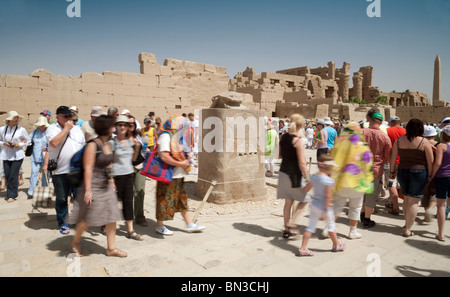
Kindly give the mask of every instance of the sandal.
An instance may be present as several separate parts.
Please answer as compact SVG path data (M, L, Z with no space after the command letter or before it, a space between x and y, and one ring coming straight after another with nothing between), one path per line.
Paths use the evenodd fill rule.
M292 236L295 236L299 234L296 230L292 231L291 230L296 228L292 227L286 226L286 230L283 233L283 238L287 239Z
M307 248L307 249L304 250L300 249L298 251L300 256L314 256L314 253Z
M403 237L407 238L412 236L415 235L414 232L410 231L410 234L409 235L405 233L402 234Z
M333 252L339 252L344 251L345 247L346 247L346 245L344 241L340 241L337 246L333 246L332 249Z
M435 238L439 241L444 242L445 240L444 236L443 238L439 237L439 235L436 235Z
M142 236L138 234L133 230L134 231L127 232L127 238L132 239L139 241L142 241L143 240Z
M127 253L116 248L112 249L114 250L107 249L106 251L106 255L110 257L117 257L124 258L128 256Z
M68 226L64 225L65 226L60 227L59 232L64 235L66 235L70 233L70 228Z

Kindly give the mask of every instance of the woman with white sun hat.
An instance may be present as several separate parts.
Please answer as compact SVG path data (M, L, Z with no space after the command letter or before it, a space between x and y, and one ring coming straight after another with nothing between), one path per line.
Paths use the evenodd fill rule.
M24 118L14 110L8 112L5 121L6 125L0 128L0 146L3 148L0 154L0 158L3 163L3 168L7 185L6 191L7 189L6 197L8 203L14 202L18 197L19 173L25 155L23 147L28 145L30 141L27 131L23 127L19 126L19 121Z

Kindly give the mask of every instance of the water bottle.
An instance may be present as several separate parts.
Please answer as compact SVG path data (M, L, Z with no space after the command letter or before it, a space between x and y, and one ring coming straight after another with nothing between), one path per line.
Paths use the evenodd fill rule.
M144 147L143 145L143 150L146 150L148 146L149 140L149 139L148 135L145 135L143 139Z

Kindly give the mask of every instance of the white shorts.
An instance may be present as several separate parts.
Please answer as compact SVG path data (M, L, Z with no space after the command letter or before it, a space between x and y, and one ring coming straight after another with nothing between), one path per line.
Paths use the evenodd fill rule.
M325 211L312 205L310 207L310 219L309 224L306 230L312 233L315 233L316 226L318 222L322 216L324 212ZM329 207L326 212L326 216L327 228L329 232L334 232L335 230L335 224L334 213L333 208Z

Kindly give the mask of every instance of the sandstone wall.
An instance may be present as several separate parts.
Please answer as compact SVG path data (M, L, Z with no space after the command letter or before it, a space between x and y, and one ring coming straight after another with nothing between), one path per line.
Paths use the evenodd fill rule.
M420 107L396 107L396 115L400 117L401 121L405 123L409 121L409 120L413 118L417 118L429 123L437 123L437 124L441 122L443 118L450 116L450 107L446 106L439 107L435 106L424 106Z
M141 124L148 112L153 111L164 120L167 115L174 112L181 113L187 113L192 112L196 109L210 107L212 95L228 91L229 78L226 74L226 68L212 65L172 59L166 59L163 66L158 64L155 56L149 53L141 53L139 57L140 73L134 73L111 71L100 73L85 72L78 76L69 76L57 75L43 69L39 69L26 76L0 74L0 113L15 110L26 118L21 123L30 132L43 109L49 109L54 114L58 106L63 105L71 106L75 104L79 109L79 117L85 121L90 119L91 107L97 105L102 106L105 112L110 106L117 106L120 111L128 108ZM2 125L7 115L0 115L0 122Z

